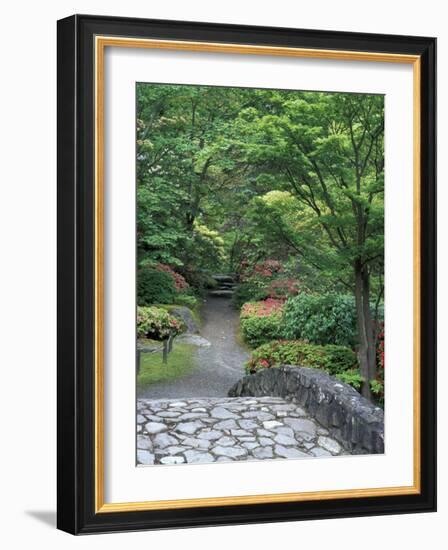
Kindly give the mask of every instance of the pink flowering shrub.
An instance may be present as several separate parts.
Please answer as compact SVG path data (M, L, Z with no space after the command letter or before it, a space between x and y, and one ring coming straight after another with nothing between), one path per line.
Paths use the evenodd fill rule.
M147 338L155 340L164 340L170 336L175 336L184 330L185 327L181 321L173 316L163 309L152 306L146 307L140 305L137 309L137 338Z
M172 277L175 289L178 292L182 292L186 291L189 287L189 285L185 279L182 275L176 272L169 266L165 264L159 263L155 266L156 271L164 272L168 274Z
M268 298L268 299L262 301L254 302L249 302L244 304L241 310L241 319L248 318L254 316L259 317L263 317L270 316L274 314L281 314L283 309L284 301L279 299Z

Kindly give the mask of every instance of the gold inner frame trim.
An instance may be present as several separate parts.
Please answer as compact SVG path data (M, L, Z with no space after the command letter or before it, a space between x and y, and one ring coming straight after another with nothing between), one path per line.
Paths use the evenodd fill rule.
M421 242L420 187L421 146L420 139L421 101L420 97L421 79L421 56L384 53L264 46L203 42L96 36L94 45L95 63L95 366L95 465L95 513L103 513L254 504L292 502L419 494L421 482L421 460L420 453L421 431L420 419L421 395L420 383L421 363L420 355L421 275L420 254ZM138 48L252 55L280 56L319 59L413 64L413 70L413 282L414 314L413 385L413 484L409 486L268 494L134 502L108 503L104 502L104 56L106 47Z

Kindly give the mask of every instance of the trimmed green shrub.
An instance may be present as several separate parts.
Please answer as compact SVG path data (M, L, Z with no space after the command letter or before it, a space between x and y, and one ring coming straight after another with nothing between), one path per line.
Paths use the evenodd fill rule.
M164 303L171 304L175 302L177 295L172 276L165 272L153 269L143 268L137 273L137 300L139 305L143 306L147 306L158 303Z
M137 309L137 338L147 338L157 340L166 340L170 335L175 336L184 330L184 325L182 321L176 318L163 309L152 306L146 307L139 306Z
M242 334L244 341L252 347L256 347L264 343L280 338L282 334L282 318L283 302L278 300L269 299L265 301L251 302L244 304L240 316L240 325Z
M240 325L244 341L251 347L254 348L264 343L269 342L278 338L281 336L281 315L276 314L268 317L252 317L241 319Z
M301 294L286 301L284 312L284 334L286 338L307 340L312 343L324 345L333 344L352 346L356 343L356 312L354 298L350 296L335 294L314 295L308 294Z
M324 346L312 344L297 340L279 340L268 344L262 345L253 351L251 359L245 364L246 372L253 373L261 369L275 367L282 364L295 365L322 369L332 375L337 375L351 370L357 367L357 358L355 353L348 347L337 345L328 345Z

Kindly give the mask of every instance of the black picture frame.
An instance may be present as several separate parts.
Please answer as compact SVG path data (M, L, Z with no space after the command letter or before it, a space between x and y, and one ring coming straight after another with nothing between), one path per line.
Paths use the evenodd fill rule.
M58 421L57 522L58 528L73 534L218 525L223 525L436 511L436 505L436 152L436 42L434 38L278 28L78 15L58 21L58 334ZM93 46L96 35L285 47L413 55L419 56L421 63L421 172L420 176L421 256L421 304L420 327L421 340L420 419L421 431L420 446L421 474L419 494L222 506L95 513L95 378L94 373L95 351L95 280L95 222L94 63Z

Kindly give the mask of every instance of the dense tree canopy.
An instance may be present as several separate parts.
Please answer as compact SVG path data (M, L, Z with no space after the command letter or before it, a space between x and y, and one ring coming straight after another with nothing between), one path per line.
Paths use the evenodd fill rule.
M140 266L160 262L176 267L193 286L200 286L214 270L239 273L242 265L255 264L270 258L278 260L311 292L350 292L355 298L361 373L367 381L375 378L375 316L382 301L383 286L384 146L384 120L383 97L357 94L221 88L197 86L138 84L137 89L137 241ZM369 386L365 383L364 394L369 396Z

